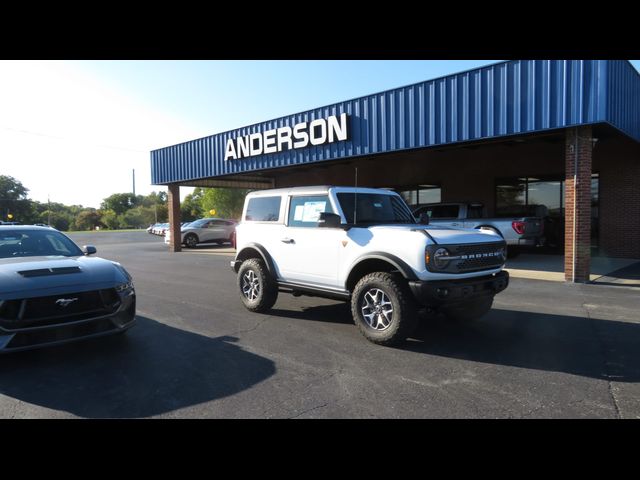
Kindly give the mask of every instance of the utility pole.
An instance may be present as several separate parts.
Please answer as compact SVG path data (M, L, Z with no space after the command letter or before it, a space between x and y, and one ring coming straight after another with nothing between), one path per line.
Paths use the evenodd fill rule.
M48 193L48 220L47 225L51 226L51 213L50 198Z
M133 181L133 195L135 199L135 169L133 169L133 173L132 177Z

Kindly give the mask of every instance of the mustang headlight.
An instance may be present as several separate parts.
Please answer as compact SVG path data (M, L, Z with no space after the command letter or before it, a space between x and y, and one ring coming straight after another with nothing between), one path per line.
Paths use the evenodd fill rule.
M132 290L134 289L134 285L132 281L129 281L129 282L116 285L115 290L119 293L124 292L128 290Z

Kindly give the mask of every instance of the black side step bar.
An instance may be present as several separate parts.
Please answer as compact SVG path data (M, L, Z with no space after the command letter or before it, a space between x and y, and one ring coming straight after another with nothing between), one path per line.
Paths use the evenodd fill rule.
M350 291L331 290L321 288L307 285L303 285L287 282L278 282L278 288L280 292L319 297L347 301L351 295Z

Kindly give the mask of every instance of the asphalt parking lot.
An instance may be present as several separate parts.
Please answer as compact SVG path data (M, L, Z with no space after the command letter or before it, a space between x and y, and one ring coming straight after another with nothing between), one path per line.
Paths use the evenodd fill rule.
M138 302L137 325L125 335L0 357L0 418L135 417L208 418L640 418L640 293L637 288L623 286L579 285L515 278L507 290L496 297L493 311L478 322L461 328L439 319L422 323L415 336L400 348L380 347L365 340L352 323L348 305L328 300L281 294L270 315L251 314L242 307L226 250L214 247L171 254L160 238L139 231L69 235L79 244L95 244L100 256L121 262L134 277Z

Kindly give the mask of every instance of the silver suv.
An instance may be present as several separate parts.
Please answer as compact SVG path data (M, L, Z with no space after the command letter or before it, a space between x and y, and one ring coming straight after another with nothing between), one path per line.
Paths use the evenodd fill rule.
M226 242L233 243L234 239L236 224L234 220L214 218L203 218L185 225L181 227L181 243L190 248L194 248L201 243L224 243ZM170 243L170 231L168 228L165 235L165 243Z

